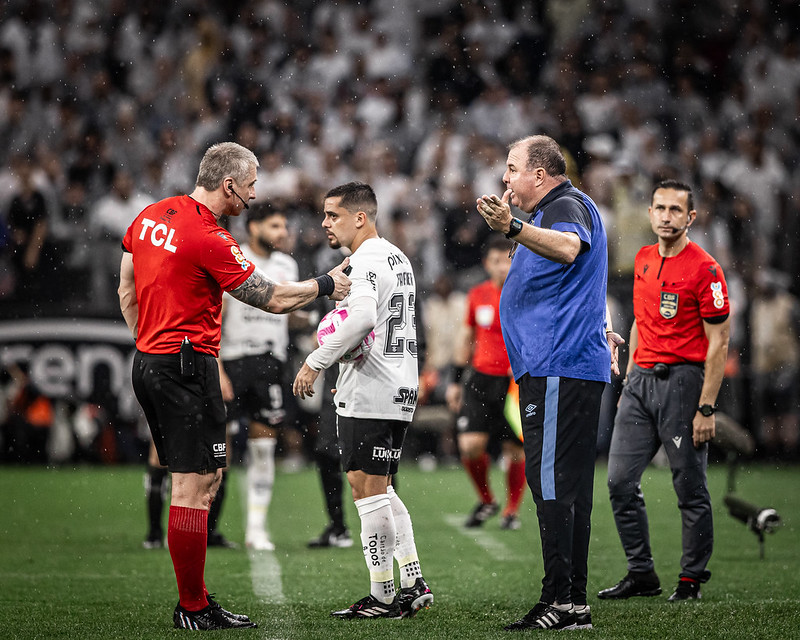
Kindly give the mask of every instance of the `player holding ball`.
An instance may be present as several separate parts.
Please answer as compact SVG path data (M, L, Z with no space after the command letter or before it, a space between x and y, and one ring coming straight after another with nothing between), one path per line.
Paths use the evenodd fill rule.
M390 477L396 473L406 432L414 414L418 391L418 372L415 315L416 291L414 274L409 260L398 248L379 236L376 228L377 200L371 186L358 182L352 182L331 189L324 198L324 227L330 248L349 248L352 286L350 293L338 306L348 314L340 314L337 328L325 336L321 347L309 355L294 380L293 393L302 398L313 395L313 385L322 370L333 366L374 330L374 344L360 359L341 364L334 397L342 469L346 473L361 522L361 537L364 555L370 574L370 594L349 607L331 613L336 618L349 619L410 617L433 602L433 595L422 576L409 511L390 484ZM400 570L401 589L396 591L393 566L396 559Z

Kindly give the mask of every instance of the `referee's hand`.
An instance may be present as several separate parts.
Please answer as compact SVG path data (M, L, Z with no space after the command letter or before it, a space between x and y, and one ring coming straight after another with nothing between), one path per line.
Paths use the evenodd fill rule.
M350 271L349 266L350 258L346 257L343 261L328 273L334 280L334 292L329 295L329 299L336 301L342 300L349 294L352 282L348 276Z

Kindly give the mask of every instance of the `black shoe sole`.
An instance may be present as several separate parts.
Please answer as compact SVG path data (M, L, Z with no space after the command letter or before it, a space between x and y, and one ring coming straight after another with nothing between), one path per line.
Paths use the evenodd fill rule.
M603 592L598 593L598 599L605 600L619 600L628 599L632 597L652 597L661 595L662 590L660 587L655 589L643 591L638 591L635 593L615 595L603 594Z

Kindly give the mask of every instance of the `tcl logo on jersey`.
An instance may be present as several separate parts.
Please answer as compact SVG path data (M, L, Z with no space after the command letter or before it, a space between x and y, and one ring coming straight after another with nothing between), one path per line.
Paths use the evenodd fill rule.
M231 252L238 263L241 265L242 269L246 271L249 267L250 263L244 256L238 246L234 245L235 246L231 246Z
M416 388L413 389L405 387L398 388L397 394L393 398L393 403L402 405L401 410L405 412L412 412L417 403L418 391Z
M724 308L724 295L722 289L722 285L720 281L716 281L711 283L710 287L711 289L714 302L713 303L715 308L720 309Z
M175 233L175 229L170 229L163 223L156 224L154 220L143 218L141 222L142 224L142 230L139 236L139 240L144 240L149 230L150 232L149 239L152 244L157 247L161 247L170 252L175 253L177 248L172 242Z

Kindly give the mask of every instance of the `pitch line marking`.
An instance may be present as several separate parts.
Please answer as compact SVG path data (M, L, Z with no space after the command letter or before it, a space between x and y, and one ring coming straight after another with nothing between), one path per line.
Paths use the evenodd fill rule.
M503 543L499 541L490 533L479 528L468 528L464 527L464 514L445 514L444 517L445 522L461 534L473 541L487 553L497 561L511 561L515 560L517 556Z
M251 582L254 594L267 604L284 604L286 600L282 587L282 575L281 566L275 551L262 551L247 549L250 565ZM247 489L246 482L240 474L238 479L244 506L245 527L247 515Z

